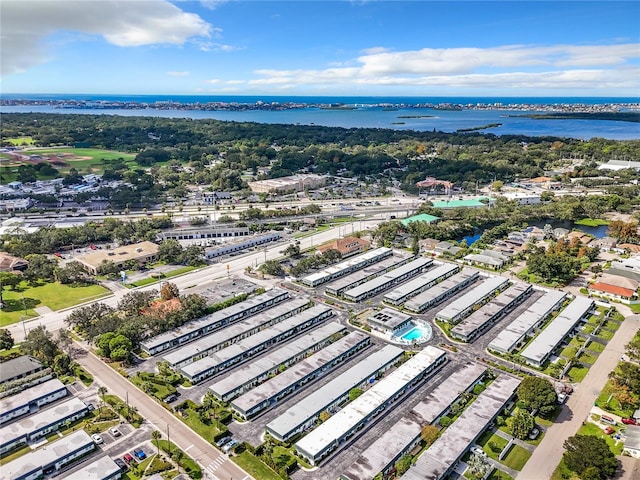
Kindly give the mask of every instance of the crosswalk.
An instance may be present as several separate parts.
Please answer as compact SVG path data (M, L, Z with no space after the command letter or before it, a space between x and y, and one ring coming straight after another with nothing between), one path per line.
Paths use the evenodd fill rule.
M217 471L228 459L223 456L219 456L205 467L206 473L208 473L207 477L213 480L227 480L226 478L222 478L215 475ZM246 475L244 478L232 479L235 480L251 480L250 476Z

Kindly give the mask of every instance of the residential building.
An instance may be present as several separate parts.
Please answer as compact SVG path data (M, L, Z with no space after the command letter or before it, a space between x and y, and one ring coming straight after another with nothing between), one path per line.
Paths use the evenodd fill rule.
M13 395L0 399L0 424L8 422L29 413L35 413L39 408L54 402L68 395L67 387L57 379L51 379L42 383L33 386Z
M44 367L41 362L30 356L22 356L0 363L0 384L2 384L26 377L44 369Z
M614 275L640 281L640 257L636 256L612 262L610 268L606 270L606 273L610 275ZM623 248L623 245L619 246Z
M597 283L590 284L588 288L591 293L598 296L607 298L624 303L634 303L637 299L637 293L635 289L626 288L622 286L601 282L595 282Z
M123 477L123 472L117 464L108 455L103 455L82 465L80 468L76 469L72 472L65 475L64 480L117 480Z
M322 254L329 250L337 250L342 256L344 258L364 252L369 247L370 243L366 240L359 238L350 236L348 237L341 238L325 244L318 247L318 252Z

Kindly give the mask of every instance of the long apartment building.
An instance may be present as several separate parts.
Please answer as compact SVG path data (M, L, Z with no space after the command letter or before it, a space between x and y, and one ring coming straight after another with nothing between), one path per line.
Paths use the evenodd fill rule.
M399 367L369 389L295 444L296 452L315 466L347 440L365 427L363 426L373 419L410 390L423 382L426 377L432 373L446 361L446 353L436 347L428 346Z
M451 336L466 342L471 342L481 335L518 305L527 299L533 290L533 285L517 282L515 284L481 307L459 323L450 330Z
M340 477L341 480L370 480L374 478L380 473L386 474L400 458L412 450L421 440L421 431L425 425L432 425L449 412L450 408L463 393L471 391L482 379L486 371L482 365L470 363L464 366L449 376L420 402L405 416L388 429L368 447L357 458Z
M244 250L278 241L282 238L278 232L261 235L252 236L236 242L210 247L205 250L205 258L212 259L222 256L243 251Z
M405 474L399 477L403 480L440 480L446 478L453 470L460 459L488 426L497 417L504 407L513 396L521 380L502 375L496 379L468 406L457 420L423 453L418 458Z
M313 426L323 411L333 412L341 404L348 399L349 392L355 388L362 388L369 383L371 379L375 380L402 358L404 351L393 345L387 345L383 348L372 353L362 360L291 407L285 412L266 425L266 431L279 441L288 441Z
M411 298L404 303L403 308L415 313L422 313L438 304L462 290L479 278L479 271L468 268L464 268L462 271Z
M573 301L552 320L546 327L521 353L526 362L540 368L549 357L553 351L578 324L582 319L586 317L594 306L595 302L591 299L582 297L576 297Z
M312 303L306 298L296 298L276 305L269 309L221 329L207 336L198 339L168 353L162 357L173 367L177 369L207 356L211 353L217 351L252 335L270 326L278 323L305 310Z
M262 351L273 346L273 345L323 322L332 316L333 312L330 308L318 305L302 312L286 320L259 332L228 347L213 353L206 357L182 367L180 371L193 383L198 383L234 365L245 361ZM312 338L316 332L312 332L306 336Z
M354 288L347 290L343 293L343 298L353 302L360 302L372 297L402 282L419 274L431 266L434 260L421 257L362 284Z
M497 335L490 343L487 348L492 351L505 354L510 353L521 344L555 311L559 310L562 306L567 296L564 292L553 290L547 290L535 303L530 306Z
M315 287L342 277L389 257L393 254L392 249L383 247L372 250L370 250L362 254L326 268L318 272L308 275L301 280L303 284L309 287Z
M354 332L316 352L310 357L290 367L280 374L238 397L231 402L231 407L242 419L248 419L274 406L283 399L293 394L300 388L326 374L365 348L370 345L370 336L362 332Z
M141 349L150 355L155 355L159 353L179 346L210 333L227 325L271 307L289 298L289 293L277 288L223 309L201 318L187 323L181 327L151 338L141 342Z
M329 344L338 336L342 335L346 332L346 328L339 328L338 322L332 322L327 325L319 328L310 335L303 336L288 344L270 351L267 355L256 359L237 369L230 375L224 376L209 386L209 390L219 401L228 402L268 380L279 372L281 366L288 367L300 361Z
M52 379L26 389L20 392L0 400L0 424L6 423L27 414L32 413L45 406L67 396L68 391L65 385L57 379Z
M66 475L64 480L117 480L123 477L123 472L117 464L107 455L103 455L83 465L79 468Z
M86 404L75 397L59 403L37 413L27 418L10 423L0 428L0 454L4 454L17 446L43 437L51 433L56 431L68 421L72 422L85 416L88 412L88 408Z
M416 256L411 253L405 251L395 250L393 255L378 262L363 268L328 284L325 288L325 293L331 295L339 297L342 296L343 292L362 284L372 279L406 264Z
M57 472L75 460L95 450L96 446L90 436L82 429L47 444L40 448L19 457L2 466L1 470L3 479L10 480L34 480L44 477L44 471L52 471Z
M509 280L503 277L496 276L484 279L480 284L459 298L456 299L435 315L435 319L447 322L451 324L456 324L475 309L477 306L482 304L493 295L508 286Z
M412 280L402 285L388 293L383 297L383 302L396 306L401 305L410 298L432 287L438 283L450 277L460 271L460 267L454 264L444 263L432 269Z

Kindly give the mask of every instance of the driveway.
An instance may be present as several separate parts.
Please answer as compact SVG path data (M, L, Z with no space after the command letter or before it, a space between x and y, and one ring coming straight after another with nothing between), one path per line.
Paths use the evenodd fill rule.
M640 315L633 315L626 318L620 327L583 380L570 397L554 424L548 428L545 436L517 478L519 480L537 480L551 478L553 472L561 460L564 451L563 444L566 439L575 434L590 413L592 408L607 380L609 374L616 366L624 352L625 346L632 338L640 326ZM629 475L635 474L631 468L624 468ZM625 474L623 478L629 480L634 477Z

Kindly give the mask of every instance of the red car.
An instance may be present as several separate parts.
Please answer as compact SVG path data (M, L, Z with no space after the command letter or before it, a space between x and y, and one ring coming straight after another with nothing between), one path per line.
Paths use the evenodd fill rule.
M636 419L634 418L622 418L621 420L623 424L632 425L637 425L638 423Z
M127 453L123 456L123 460L128 464L131 464L134 460L134 458L128 453Z
M615 432L615 430L611 427L605 427L604 432L607 435L609 435Z

